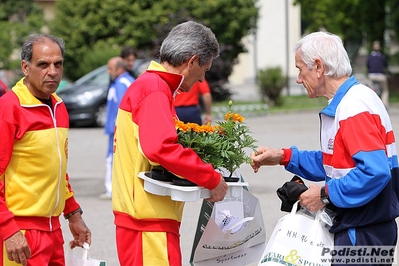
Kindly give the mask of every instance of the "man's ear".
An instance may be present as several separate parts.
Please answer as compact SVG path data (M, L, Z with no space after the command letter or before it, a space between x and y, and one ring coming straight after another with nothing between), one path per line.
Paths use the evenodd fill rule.
M321 60L320 59L316 59L315 62L315 66L316 72L322 75L324 75L325 70L324 67L324 66Z
M24 76L27 76L29 72L28 69L28 65L26 61L24 60L22 60L21 63L21 68L24 74Z
M190 58L188 62L188 66L191 67L194 65L195 61L199 60L199 55L196 54L194 55Z
M316 59L315 62L315 66L316 70L320 70L324 67L321 60L320 59Z

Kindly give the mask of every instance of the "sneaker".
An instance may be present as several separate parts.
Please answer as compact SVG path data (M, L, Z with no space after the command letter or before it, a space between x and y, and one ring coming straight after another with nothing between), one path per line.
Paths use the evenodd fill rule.
M106 193L102 193L104 194L100 194L99 197L101 200L110 200L113 198Z

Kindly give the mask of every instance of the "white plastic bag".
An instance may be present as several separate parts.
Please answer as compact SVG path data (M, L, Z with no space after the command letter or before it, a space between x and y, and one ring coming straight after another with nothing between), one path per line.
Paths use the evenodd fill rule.
M242 197L232 198L225 198L224 201L213 204L204 200L201 210L194 241L190 261L190 265L201 266L226 265L233 266L243 266L258 261L265 247L265 240L266 236L263 218L261 212L259 200L247 190L242 189ZM226 215L228 215L231 219L226 219Z
M88 243L84 243L83 246L82 255L79 257L74 256L74 253L79 253L73 251L78 248L73 249L69 248L67 253L66 260L66 266L107 266L107 265L106 261L101 260L91 259L89 255L89 249L90 247Z
M280 219L275 227L261 258L257 266L274 265L331 265L331 254L322 255L322 251L323 247L328 247L332 249L334 245L334 235L328 231L328 228L325 223L320 221L320 213L316 213L315 219L306 215L296 213L298 201L293 207L291 213L286 215Z

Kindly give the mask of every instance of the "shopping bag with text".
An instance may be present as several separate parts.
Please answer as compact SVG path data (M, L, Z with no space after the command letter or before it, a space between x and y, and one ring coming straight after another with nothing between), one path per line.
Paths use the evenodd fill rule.
M318 266L331 264L331 255L323 253L323 248L333 248L334 244L334 235L330 233L327 226L320 219L319 212L315 214L315 217L297 212L297 202L293 207L291 212L280 219L276 225L258 264L258 266L275 265L313 265Z

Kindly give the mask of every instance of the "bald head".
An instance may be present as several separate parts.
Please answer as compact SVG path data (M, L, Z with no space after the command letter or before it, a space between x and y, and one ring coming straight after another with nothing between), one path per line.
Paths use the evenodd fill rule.
M111 80L115 80L115 79L126 71L126 66L124 61L122 57L114 57L110 59L109 60L107 64L108 72L110 76Z

